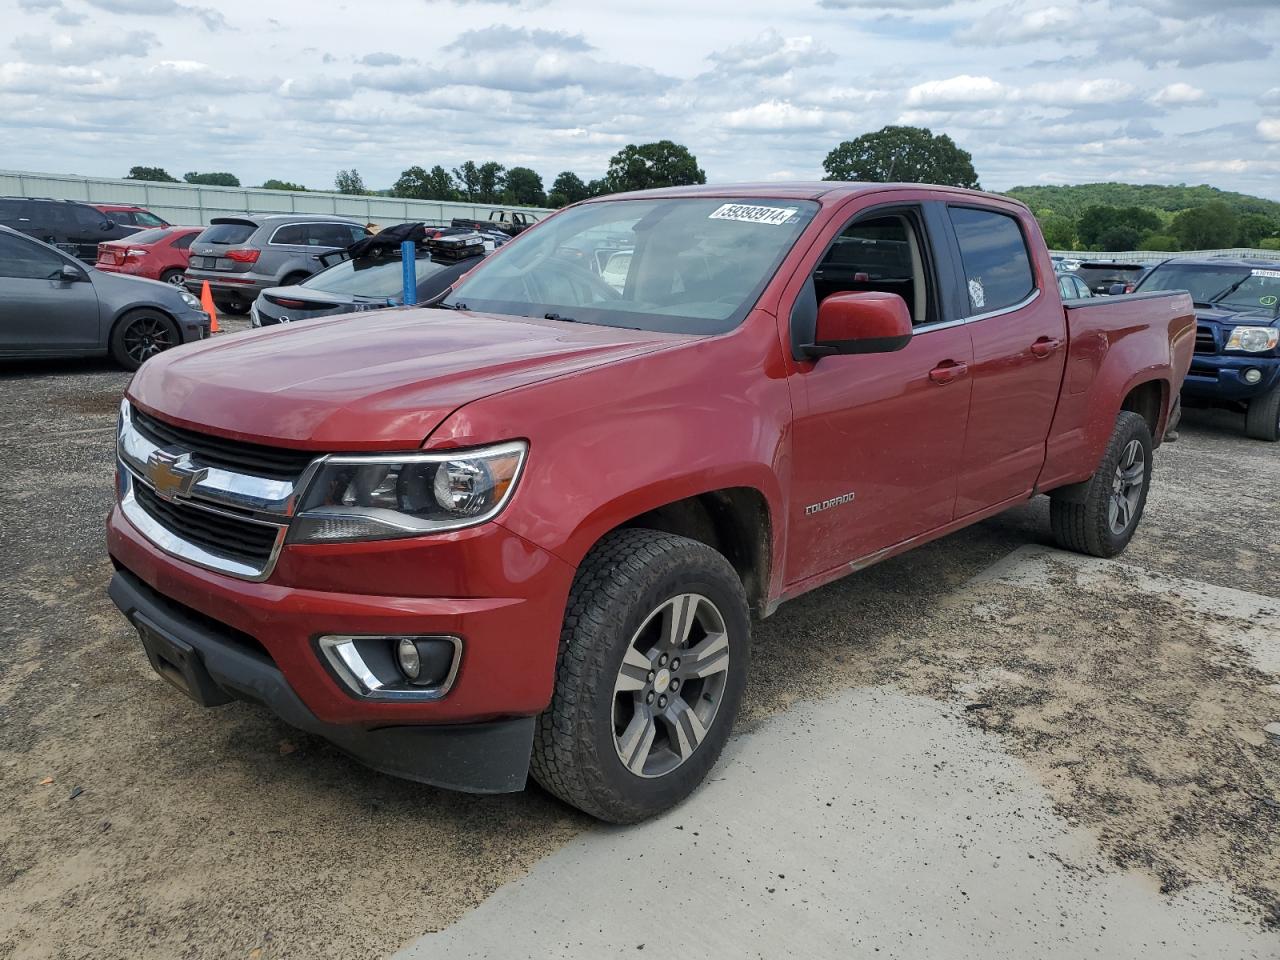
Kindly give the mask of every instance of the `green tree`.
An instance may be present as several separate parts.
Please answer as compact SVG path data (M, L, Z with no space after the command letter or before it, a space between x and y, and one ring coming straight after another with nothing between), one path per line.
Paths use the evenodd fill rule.
M1270 250L1280 250L1280 238L1265 238L1259 241L1259 248Z
M1240 217L1236 245L1244 247L1257 247L1261 240L1276 237L1280 232L1280 223L1268 216L1256 213L1247 213Z
M187 183L201 185L235 187L241 186L239 179L233 174L225 172L213 172L209 173L187 172L183 178Z
M602 196L611 192L608 182L605 178L600 178L589 181L586 186L587 194L587 198Z
M1202 250L1229 247L1235 244L1239 230L1239 216L1223 202L1213 202L1181 212L1174 217L1170 226L1171 231L1178 239L1183 250Z
M505 172L506 168L497 162L489 161L479 166L477 172L477 202L492 204L500 202L506 183Z
M160 167L132 166L126 179L156 182L176 183L181 182Z
M307 188L302 185L277 179L268 179L262 185L263 189L290 191L306 192Z
M585 199L589 196L588 187L577 174L570 171L563 171L556 178L552 185L551 192L547 201L550 206L561 207Z
M503 202L510 204L538 206L546 206L547 197L544 191L542 177L530 168L517 166L509 169L506 173Z
M852 140L844 141L831 151L823 162L827 180L886 182L917 182L978 189L979 185L971 154L961 148L946 134L935 136L928 128L889 125L876 132L864 134Z
M1162 233L1152 233L1147 235L1141 240L1136 249L1147 251L1157 251L1172 252L1180 250L1179 243L1176 237Z
M1046 243L1051 249L1072 250L1076 244L1076 222L1069 217L1049 211L1041 211L1036 214L1039 221Z
M1153 211L1138 206L1120 207L1094 205L1085 209L1078 221L1076 227L1080 244L1087 249L1124 250L1134 249L1144 235L1163 229L1162 219Z
M472 202L478 201L480 179L479 168L475 162L469 160L453 170L453 177L457 181L463 199Z
M403 171L391 188L391 195L395 197L418 199L429 199L429 173L421 166L415 165Z
M684 146L669 140L662 140L657 142L639 145L629 144L612 157L604 179L604 192L615 192L694 184L705 184L706 173L698 167L696 157Z
M444 167L438 164L432 167L427 176L427 195L429 199L444 201L456 200L459 194L453 178Z
M356 169L339 170L335 177L335 188L338 193L352 195L366 195L368 191L361 176Z

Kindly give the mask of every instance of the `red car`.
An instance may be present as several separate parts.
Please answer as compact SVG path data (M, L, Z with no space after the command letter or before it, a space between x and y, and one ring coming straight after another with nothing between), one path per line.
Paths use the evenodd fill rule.
M172 226L169 222L142 207L134 205L116 204L91 204L94 208L107 215L109 219L121 226L140 230Z
M153 668L202 705L254 700L387 774L474 791L520 790L530 771L546 789L597 818L636 822L680 802L710 771L731 731L752 659L751 620L812 589L1047 493L1053 534L1063 547L1106 558L1126 548L1143 514L1154 458L1192 358L1196 330L1192 299L1183 291L1062 303L1041 230L1027 207L1006 197L940 186L820 183L672 188L589 200L553 214L485 259L436 305L295 323L165 352L141 365L121 406L116 501L108 523L112 599L135 626ZM808 656L774 640L768 659Z
M96 268L103 271L129 274L157 280L182 288L188 262L191 243L202 231L202 227L165 227L141 231L127 238L99 244Z

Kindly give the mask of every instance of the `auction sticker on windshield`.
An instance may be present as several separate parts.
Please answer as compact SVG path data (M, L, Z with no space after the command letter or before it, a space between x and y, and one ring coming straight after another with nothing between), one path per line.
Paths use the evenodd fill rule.
M712 212L708 218L774 225L786 224L797 212L798 208L781 208L765 206L727 203Z
M1263 277L1276 279L1280 279L1280 270L1254 269L1251 272L1254 277Z

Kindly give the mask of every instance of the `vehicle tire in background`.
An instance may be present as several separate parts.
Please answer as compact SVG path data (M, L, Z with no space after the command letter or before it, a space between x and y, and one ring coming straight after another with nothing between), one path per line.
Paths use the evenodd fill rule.
M538 720L531 766L533 775L546 790L593 816L614 824L644 820L679 803L706 777L729 736L745 686L750 649L750 622L744 590L737 573L720 553L701 542L648 529L625 529L608 534L592 549L577 572L567 604L552 702Z
M234 300L218 303L216 305L218 310L235 315L244 315L248 314L252 304Z
M1070 489L1050 493L1050 517L1053 536L1063 548L1099 557L1112 557L1123 551L1133 537L1144 510L1153 464L1153 443L1148 425L1140 414L1123 410L1117 418L1113 433L1098 469L1089 480Z
M301 272L297 272L288 275L283 278L280 285L283 286L291 286L299 284L310 278L312 274Z
M163 272L160 277L160 280L165 283L176 287L181 290L185 290L185 276L182 270L176 269L171 269Z
M1280 439L1280 384L1269 392L1250 401L1246 414L1246 435L1253 439L1275 442Z
M177 326L169 317L157 310L143 308L128 313L117 322L112 332L109 344L109 352L114 362L127 370L137 370L146 359L181 343L181 339Z

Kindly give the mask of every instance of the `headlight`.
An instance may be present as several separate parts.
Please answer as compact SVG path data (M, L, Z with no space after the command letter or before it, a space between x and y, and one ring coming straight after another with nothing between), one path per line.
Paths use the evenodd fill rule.
M1252 326L1235 326L1232 331L1227 342L1225 349L1256 353L1274 349L1280 341L1280 329L1274 327Z
M304 491L290 530L289 542L329 542L418 536L472 526L491 520L502 510L515 488L527 451L527 443L516 441L476 450L383 456L337 456L324 459Z
M198 311L203 312L203 307L199 299L187 291L179 291L180 295L187 306Z

